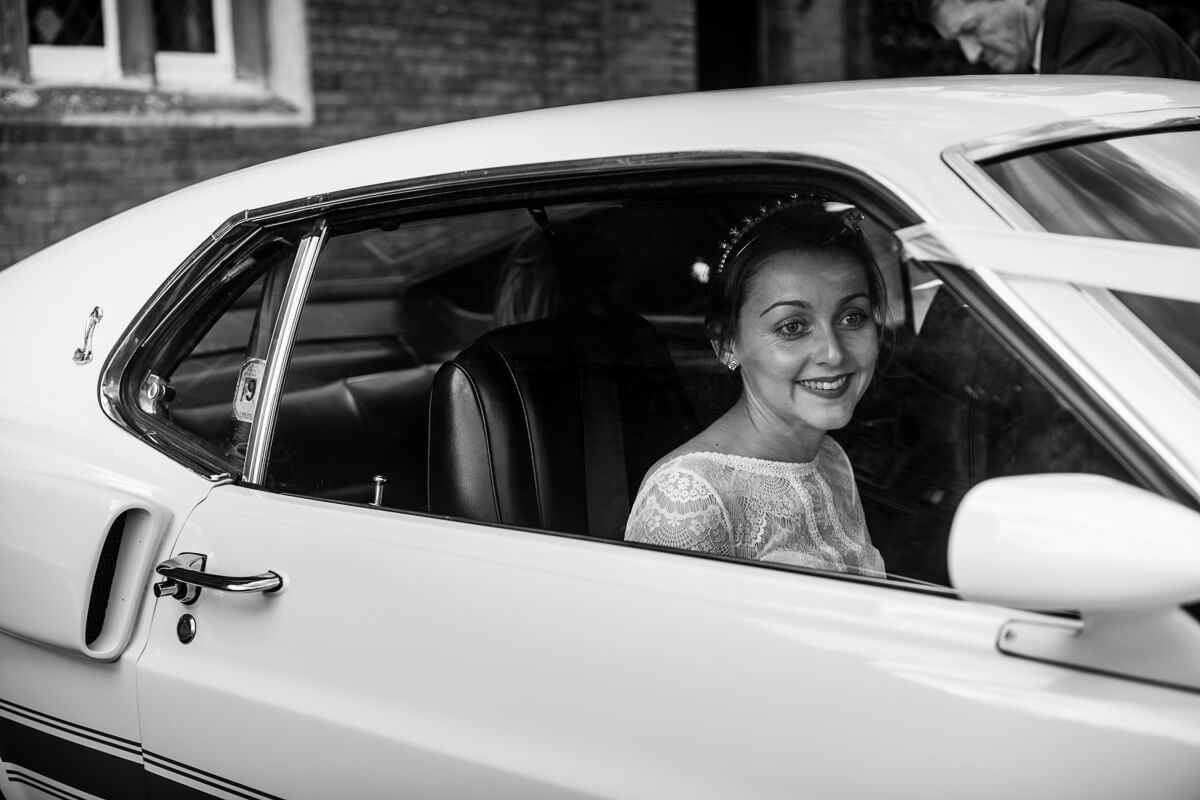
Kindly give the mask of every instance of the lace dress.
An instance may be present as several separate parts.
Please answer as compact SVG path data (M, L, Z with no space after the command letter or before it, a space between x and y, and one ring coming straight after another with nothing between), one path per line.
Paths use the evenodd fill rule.
M805 567L883 577L884 561L870 541L850 462L841 447L827 435L813 461L805 463L782 462L711 452L686 453L662 464L641 483L624 535L628 540L757 560L776 561Z

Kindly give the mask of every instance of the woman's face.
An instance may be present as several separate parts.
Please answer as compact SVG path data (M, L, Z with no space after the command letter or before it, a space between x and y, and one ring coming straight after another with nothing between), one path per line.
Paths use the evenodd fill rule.
M767 256L749 282L744 302L740 307L729 354L741 365L745 396L753 413L766 421L782 423L793 435L811 435L818 441L827 431L844 427L872 378L879 349L878 332L873 318L866 267L856 254L840 246L825 246L784 250Z

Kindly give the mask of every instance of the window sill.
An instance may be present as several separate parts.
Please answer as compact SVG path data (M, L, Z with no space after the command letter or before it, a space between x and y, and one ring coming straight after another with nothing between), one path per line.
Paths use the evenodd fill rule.
M34 85L2 81L0 85L0 118L7 123L49 123L62 125L113 126L224 126L255 127L288 125L305 126L312 124L312 113L269 93L250 87L207 87L202 90L155 89L74 85Z

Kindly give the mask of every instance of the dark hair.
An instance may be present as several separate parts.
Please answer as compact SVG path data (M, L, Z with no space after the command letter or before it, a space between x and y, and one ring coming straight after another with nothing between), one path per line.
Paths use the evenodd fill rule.
M727 350L738 321L738 312L744 302L752 281L769 255L786 249L820 247L843 247L856 255L863 264L867 279L869 300L877 328L883 327L887 309L887 295L881 271L859 225L863 215L850 205L812 197L780 201L772 207L761 208L759 216L744 221L744 226L735 232L732 240L723 245L724 252L710 281L706 332L720 358Z

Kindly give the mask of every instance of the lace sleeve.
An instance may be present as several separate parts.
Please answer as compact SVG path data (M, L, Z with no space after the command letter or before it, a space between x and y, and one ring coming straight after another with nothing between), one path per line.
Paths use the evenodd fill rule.
M711 484L692 470L669 463L656 471L645 481L636 498L625 532L625 540L720 554L731 554L731 526L723 503Z

